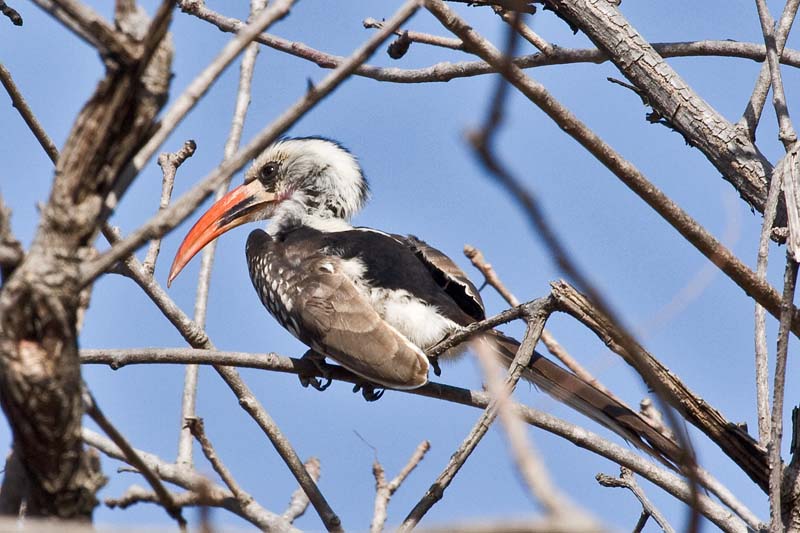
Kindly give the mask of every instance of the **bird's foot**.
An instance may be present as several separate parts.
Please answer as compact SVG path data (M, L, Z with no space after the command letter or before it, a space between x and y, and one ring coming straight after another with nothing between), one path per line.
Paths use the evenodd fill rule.
M307 360L313 364L317 369L320 375L325 379L324 384L318 377L300 374L298 376L300 382L303 387L311 387L319 391L324 391L331 385L332 381L328 370L324 364L325 356L313 350L309 349L302 357L303 360Z
M386 390L382 388L378 389L372 384L367 382L362 382L354 385L353 390L354 393L361 391L363 398L368 402L372 402L376 401L382 397Z

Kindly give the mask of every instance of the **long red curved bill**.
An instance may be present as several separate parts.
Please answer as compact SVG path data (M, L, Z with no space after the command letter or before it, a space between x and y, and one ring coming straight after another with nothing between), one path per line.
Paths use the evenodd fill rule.
M256 180L246 184L242 185L230 191L206 211L190 230L184 239L177 252L170 269L167 284L168 288L172 282L192 258L209 243L224 233L240 225L260 218L259 213L266 204L275 200L275 195L264 190L263 186Z

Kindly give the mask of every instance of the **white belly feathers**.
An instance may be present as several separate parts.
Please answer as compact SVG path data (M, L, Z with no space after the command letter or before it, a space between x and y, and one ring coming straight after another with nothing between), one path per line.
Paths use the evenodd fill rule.
M369 301L379 316L413 343L419 347L425 349L441 341L446 335L459 329L459 325L439 314L436 308L415 297L406 290L396 290L370 286L369 280L364 278L365 266L361 260L354 258L341 261L341 271L351 279L359 290Z

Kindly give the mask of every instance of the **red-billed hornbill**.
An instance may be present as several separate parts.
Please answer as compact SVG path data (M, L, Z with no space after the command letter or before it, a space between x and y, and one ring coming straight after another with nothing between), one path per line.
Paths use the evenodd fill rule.
M244 184L228 193L199 219L179 248L169 274L170 283L199 250L226 231L248 222L269 219L266 231L254 230L247 239L246 252L251 280L263 304L281 325L315 352L331 358L372 384L397 389L415 389L428 382L429 359L424 351L471 323L485 318L483 303L477 289L449 257L418 239L350 225L349 220L363 206L369 189L357 159L336 142L321 138L295 138L277 142L260 154L245 174ZM555 397L656 455L675 461L678 451L674 443L632 410L537 353L523 376ZM520 344L493 329L481 337L508 364ZM443 356L454 355L460 350L452 350Z

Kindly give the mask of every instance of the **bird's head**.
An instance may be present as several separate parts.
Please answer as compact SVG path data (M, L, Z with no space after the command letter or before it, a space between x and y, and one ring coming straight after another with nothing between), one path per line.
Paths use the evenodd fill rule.
M244 184L232 190L212 206L197 222L186 236L177 253L169 273L168 285L198 251L228 230L248 222L271 219L269 231L274 233L285 227L302 223L330 227L343 226L364 205L368 192L367 183L357 159L338 143L327 139L311 137L282 140L266 148L254 161L245 174Z

